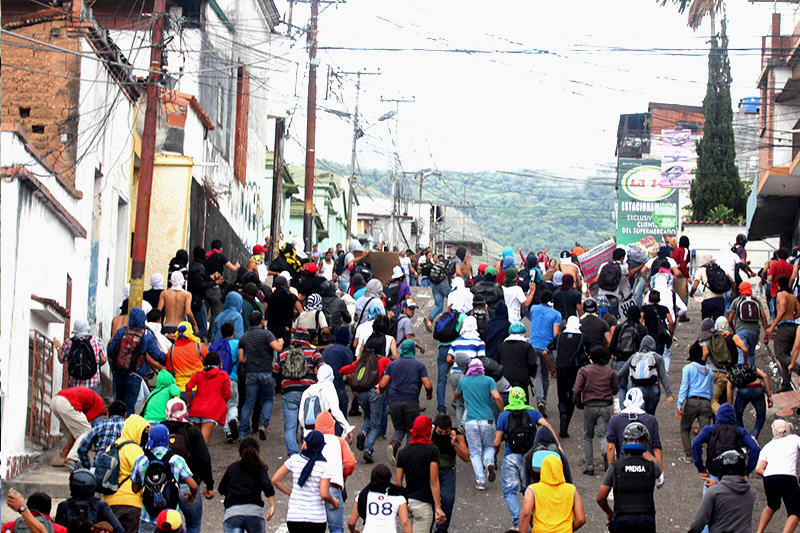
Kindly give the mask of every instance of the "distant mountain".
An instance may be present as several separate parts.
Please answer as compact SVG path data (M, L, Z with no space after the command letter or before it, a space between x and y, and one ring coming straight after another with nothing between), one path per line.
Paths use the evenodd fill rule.
M525 250L543 249L549 247L551 251L571 249L578 243L587 248L615 235L613 216L616 197L613 169L602 167L578 179L559 176L545 170L520 171L512 173L441 171L442 177L430 176L424 180L422 201L457 205L478 223L477 230L486 238L506 246L522 245ZM388 196L391 190L390 174L387 170L363 169L356 177L360 185ZM414 202L419 198L419 182L410 176L399 179L398 186L400 195ZM342 175L349 175L349 167L332 161L320 160L317 167ZM357 188L356 193L363 196L363 190Z

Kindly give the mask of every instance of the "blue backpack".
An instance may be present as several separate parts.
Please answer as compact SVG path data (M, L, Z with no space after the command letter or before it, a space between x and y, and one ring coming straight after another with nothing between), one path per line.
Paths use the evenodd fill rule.
M115 494L124 483L130 478L130 474L120 481L120 465L119 450L124 446L130 444L137 444L133 441L127 440L109 447L105 450L97 454L94 463L94 473L96 481L96 491L102 494L108 495Z
M432 335L434 339L444 343L448 343L454 341L459 337L458 322L459 313L455 311L446 311L441 314L436 321Z
M309 396L305 399L303 407L304 411L304 416L303 420L305 429L312 430L315 428L316 420L317 416L321 413L320 400L319 396Z
M213 343L209 348L209 352L214 351L218 352L220 356L222 370L230 375L234 370L234 365L232 359L233 355L231 352L229 339L225 338L221 338Z

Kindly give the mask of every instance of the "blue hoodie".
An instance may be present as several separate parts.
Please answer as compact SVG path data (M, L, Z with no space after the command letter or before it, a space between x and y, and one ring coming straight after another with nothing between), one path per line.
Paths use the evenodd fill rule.
M722 403L718 409L716 415L716 424L705 426L693 441L692 448L695 464L699 473L704 473L707 469L703 462L703 444L708 444L712 433L718 424L731 424L736 425L736 420L734 408L730 403ZM738 425L737 429L747 450L748 460L747 465L746 476L749 476L756 467L760 451L760 447L747 430Z
M677 407L681 408L685 402L690 397L699 397L711 400L713 389L713 374L708 367L704 364L696 362L691 362L683 367L682 372L681 384L677 401Z
M138 328L144 328L145 330L142 349L143 353L149 354L154 360L162 364L165 362L166 356L158 347L157 341L154 335L146 328L145 324L146 316L142 308L138 307L134 307L129 311L128 327ZM119 348L120 340L127 328L127 326L119 329L107 346L107 352L112 361L116 358ZM143 377L149 372L149 367L144 357L142 365L135 373Z
M214 326L212 334L212 342L215 342L221 338L220 330L222 325L229 322L234 325L234 338L237 339L243 334L243 323L241 314L241 310L243 301L242 296L235 291L231 291L227 295L225 300L224 309L214 320Z

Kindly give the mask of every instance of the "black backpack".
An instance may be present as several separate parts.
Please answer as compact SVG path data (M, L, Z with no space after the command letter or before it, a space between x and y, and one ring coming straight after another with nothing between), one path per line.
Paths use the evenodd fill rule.
M531 281L530 271L526 268L524 268L519 271L518 276L518 280L517 285L521 288L526 292L529 290Z
M629 321L626 321L620 328L620 332L617 343L617 353L623 356L629 356L637 351L638 351L641 340L639 337L638 323Z
M489 319L487 307L474 307L472 311L472 315L476 320L477 328L480 338L485 340L485 333L486 325Z
M191 460L191 450L189 446L188 428L185 424L176 431L169 434L169 449L176 455L180 455L188 464Z
M741 452L744 446L744 441L736 425L727 423L717 423L708 440L706 452L706 465L709 469L713 468L714 459L724 452L734 450ZM717 471L710 473L718 475Z
M731 289L731 284L728 277L720 266L715 263L711 263L706 266L707 287L713 292L718 294L725 293Z
M603 266L598 276L598 284L601 289L608 291L615 291L618 289L622 275L622 271L620 265L615 262L609 262Z
M365 283L370 281L374 277L371 269L371 265L365 261L362 260L354 265L351 271L351 278L357 274L361 274L363 278Z
M390 320L390 324L389 328L388 335L396 339L397 337L399 322L403 315L401 314L395 314ZM404 340L406 339L402 339L398 341L398 344Z
M91 337L80 338L74 337L71 340L71 348L68 357L68 372L69 376L76 380L87 380L92 378L97 372L97 362L94 349L91 343Z
M93 497L89 499L80 499L80 500L73 498L66 500L66 513L65 513L67 525L68 524L77 519L87 519L90 523L95 524L98 522L97 515L98 515L97 508L98 500Z
M434 339L444 343L448 343L454 341L459 337L458 322L459 313L455 311L445 311L437 318L432 335Z
M512 453L525 454L533 447L536 430L525 410L512 410L509 414L507 434L507 441L509 448Z
M448 264L440 261L432 265L429 276L429 280L434 284L442 283L447 277L447 270Z
M383 291L386 297L386 309L395 308L398 302L400 283L398 282L396 283L390 283L386 284Z
M160 460L149 449L145 449L144 453L149 462L144 474L142 497L142 505L150 516L157 517L162 510L169 509L177 509L179 501L179 488L169 461L175 453L168 450Z
M335 273L339 276L344 272L346 264L345 259L347 254L343 253L337 257L335 262L334 269Z

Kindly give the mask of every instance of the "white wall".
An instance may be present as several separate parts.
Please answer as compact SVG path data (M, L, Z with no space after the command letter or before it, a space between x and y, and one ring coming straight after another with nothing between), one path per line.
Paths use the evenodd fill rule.
M695 251L695 265L699 265L703 255L710 253L716 257L722 249L728 250L735 242L736 234L747 233L746 226L732 225L706 224L683 224L683 231L679 234L689 236L691 250ZM772 255L779 245L779 238L771 238L765 240L748 242L746 248L751 267L754 272L758 271Z

